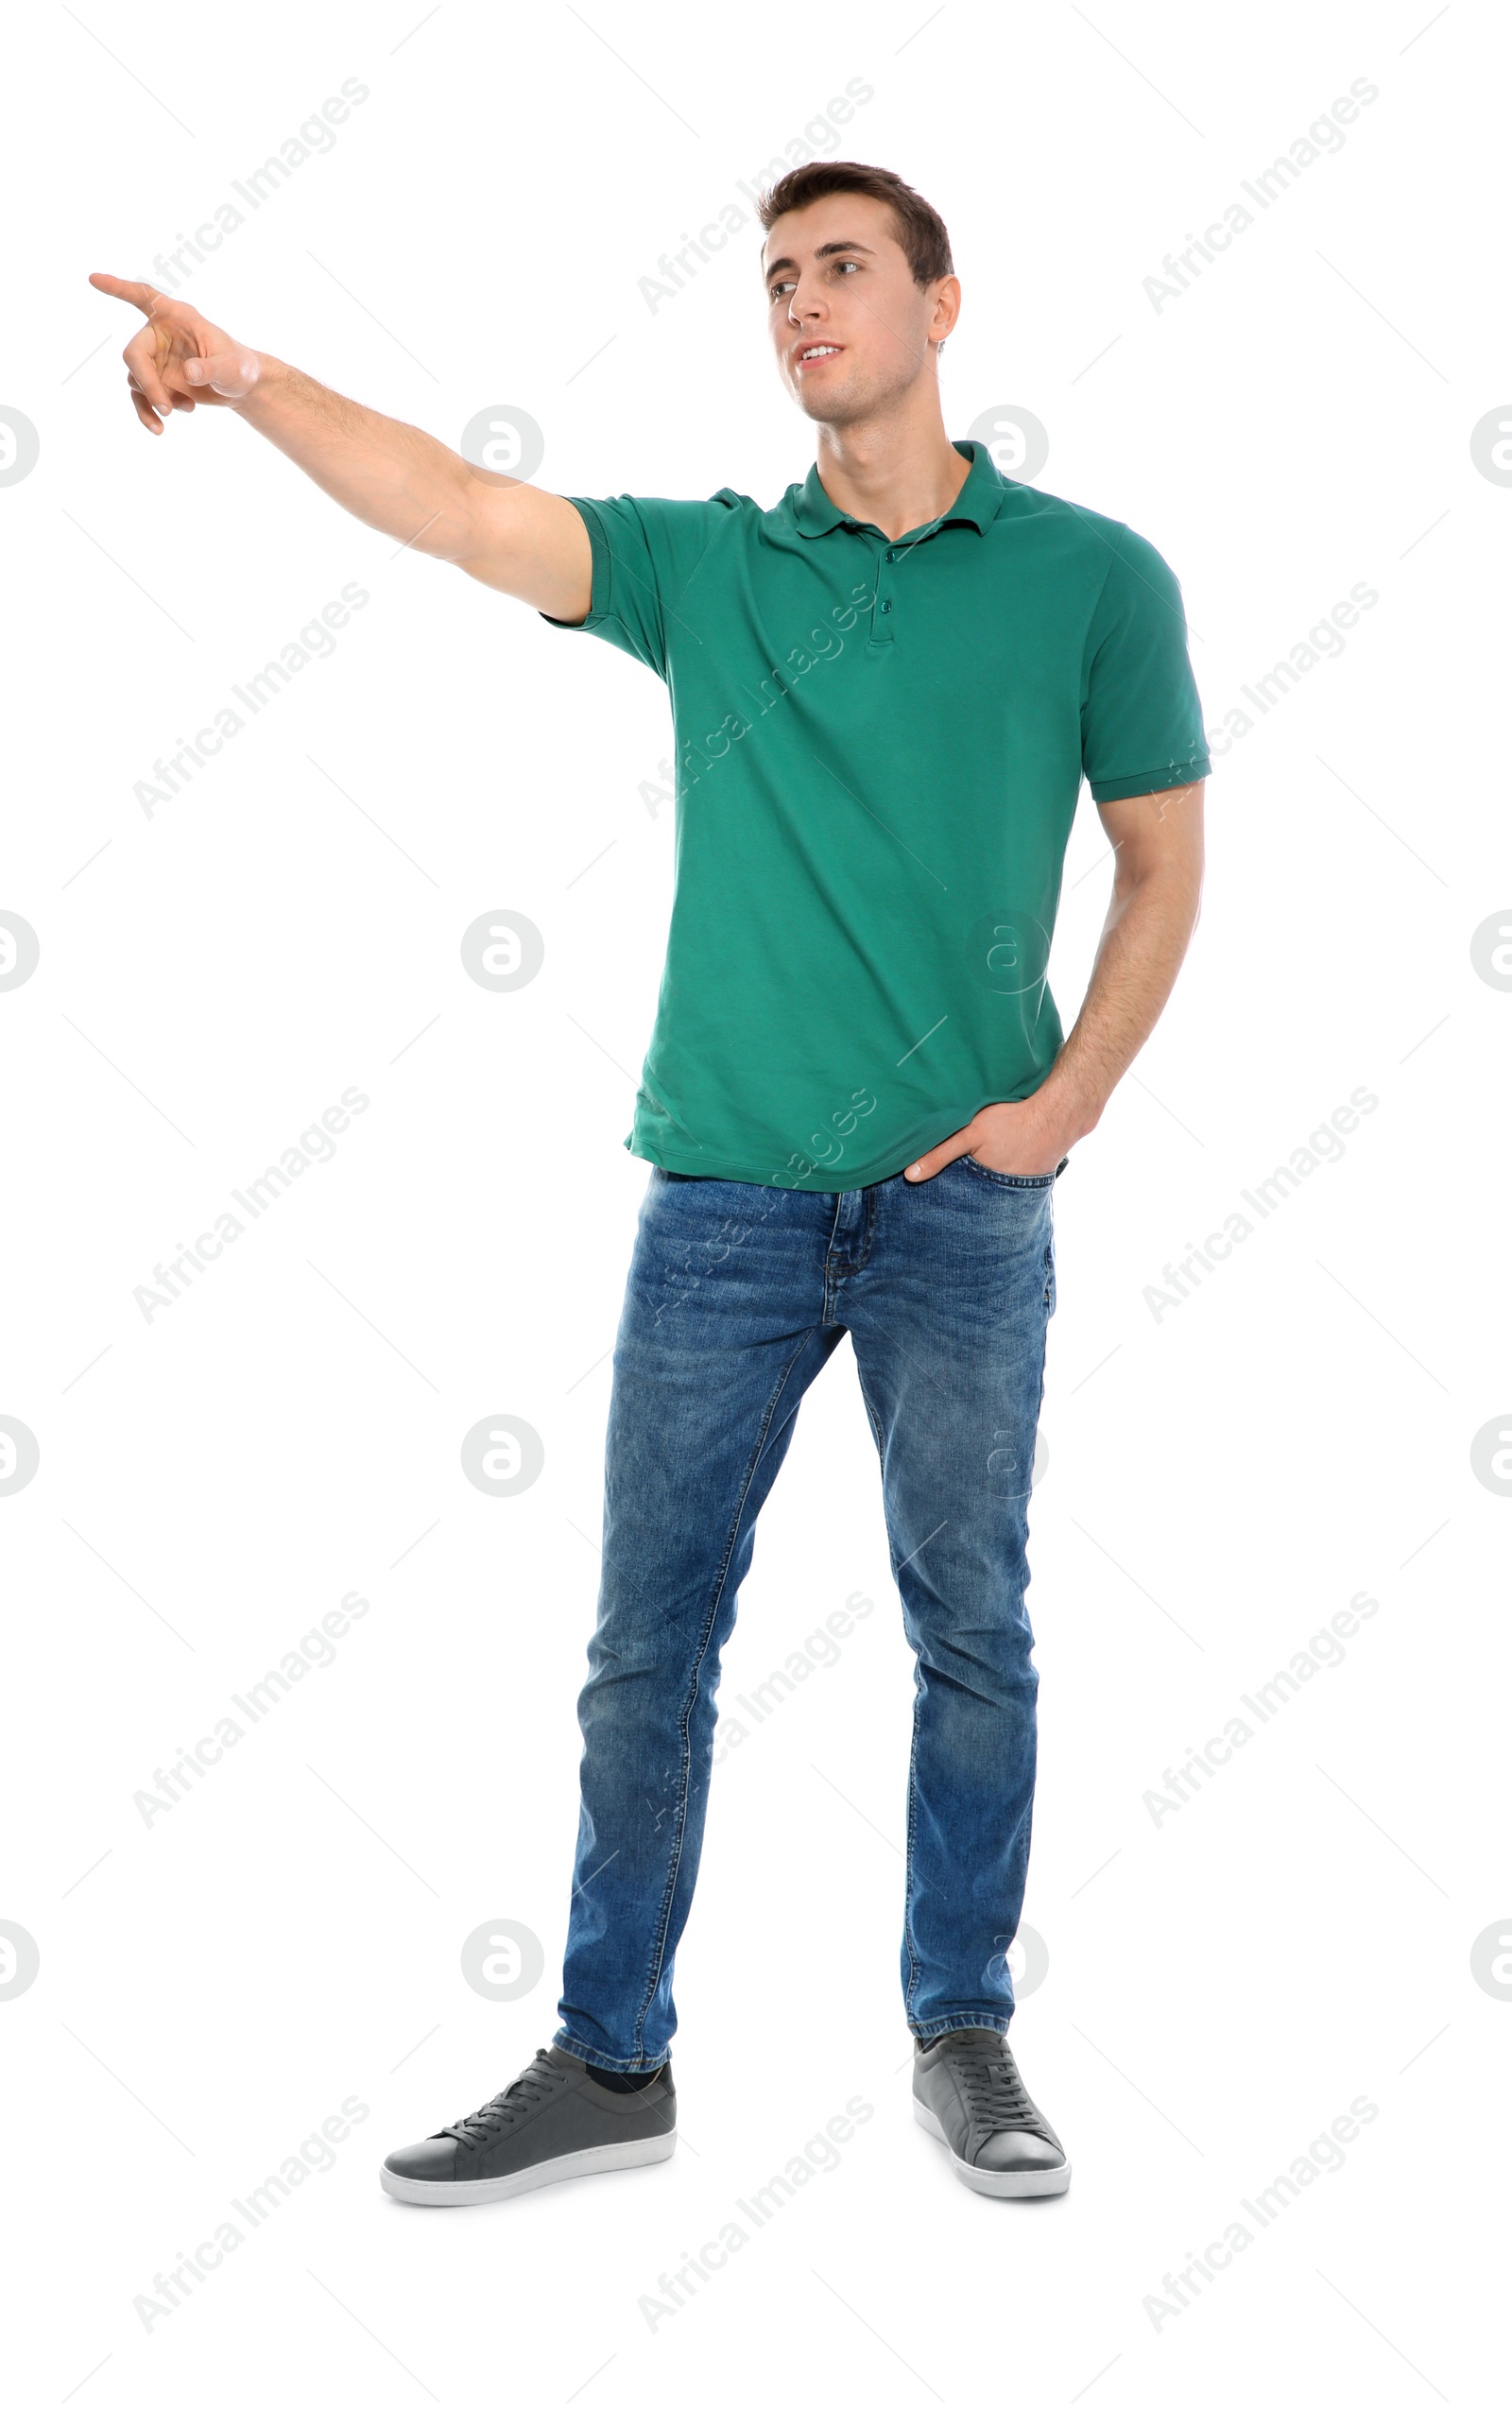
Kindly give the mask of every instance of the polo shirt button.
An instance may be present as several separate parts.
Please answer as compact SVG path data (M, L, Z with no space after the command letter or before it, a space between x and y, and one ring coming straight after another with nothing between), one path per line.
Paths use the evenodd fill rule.
M885 615L890 612L893 607L891 599L882 601L880 607L881 612Z

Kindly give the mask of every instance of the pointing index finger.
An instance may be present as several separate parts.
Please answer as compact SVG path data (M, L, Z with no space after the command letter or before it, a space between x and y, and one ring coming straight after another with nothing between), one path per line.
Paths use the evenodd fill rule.
M91 272L88 282L113 298L118 298L136 307L150 319L159 304L167 298L149 284L118 278L100 272Z

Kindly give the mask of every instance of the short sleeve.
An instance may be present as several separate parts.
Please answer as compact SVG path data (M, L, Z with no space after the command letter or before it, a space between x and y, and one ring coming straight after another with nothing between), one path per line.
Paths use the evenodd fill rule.
M565 621L541 613L551 626L596 633L666 679L668 672L669 634L678 603L726 509L722 501L675 501L621 495L605 499L568 498L582 517L590 538L593 559L591 610L582 621Z
M1104 803L1196 782L1211 771L1198 695L1189 658L1180 584L1160 553L1126 526L1121 532L1088 631L1084 657L1081 711L1083 769L1095 802Z

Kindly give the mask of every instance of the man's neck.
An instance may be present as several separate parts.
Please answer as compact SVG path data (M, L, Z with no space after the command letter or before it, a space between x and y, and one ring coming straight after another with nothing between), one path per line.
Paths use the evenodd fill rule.
M820 424L816 465L820 481L833 504L853 518L877 526L891 541L932 523L950 508L970 473L971 464L947 439L935 396L928 415L907 412L839 427Z

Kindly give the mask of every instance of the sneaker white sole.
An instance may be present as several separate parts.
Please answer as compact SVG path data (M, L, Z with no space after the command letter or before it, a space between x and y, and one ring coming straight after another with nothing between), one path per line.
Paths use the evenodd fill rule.
M487 2179L431 2181L400 2176L385 2166L380 2171L381 2185L391 2196L410 2204L452 2208L500 2201L565 2179L644 2165L671 2158L676 2144L676 2131L619 2143L608 2144L551 2159L506 2176Z
M1071 2168L1069 2161L1056 2168L1011 2171L996 2171L969 2165L956 2156L937 2117L923 2101L914 2097L915 2120L947 2148L954 2174L964 2183L978 2193L1000 2197L1030 2197L1058 2195L1069 2190Z

